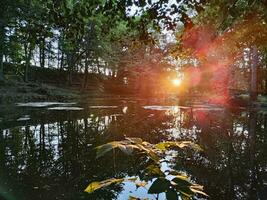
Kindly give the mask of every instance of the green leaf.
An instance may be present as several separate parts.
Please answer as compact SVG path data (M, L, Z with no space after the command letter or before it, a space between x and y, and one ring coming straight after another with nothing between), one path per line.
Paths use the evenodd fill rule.
M147 184L148 183L144 181L140 182L142 181L138 182L135 183L135 184L137 188L141 187L145 187Z
M169 180L168 180L164 178L159 178L155 180L152 184L148 191L148 194L158 194L164 192L168 189L169 189L170 185L170 184Z
M178 196L177 192L173 189L168 189L166 193L166 199L169 200L178 200L179 197Z
M195 184L196 185L190 186L190 190L195 193L202 194L200 195L209 196L204 192L203 191L203 186Z
M139 198L131 196L129 196L128 200L149 200L146 198Z
M95 191L96 190L101 188L100 183L101 182L94 182L90 183L84 191L88 193L91 193Z
M169 175L177 176L181 175L181 173L177 171L171 170L172 171L168 171Z
M151 164L153 165L149 165L146 169L146 171L149 176L153 176L160 177L165 176L164 174L158 166Z
M151 150L147 152L147 154L153 161L158 162L159 161L159 157L157 155L154 151Z
M93 182L90 184L88 186L84 191L88 193L91 193L95 191L96 190L100 189L104 187L106 187L112 184L116 183L120 183L124 181L123 177L122 179L118 179L112 178L110 179L109 179L99 182Z
M109 179L99 182L94 182L90 183L86 189L84 191L88 193L90 193L94 192L94 191L110 185L113 184L121 183L125 181L132 182L134 182L138 179L135 177L131 178L122 178L118 179L114 178ZM140 183L141 185L141 182Z
M137 177L131 177L133 178L128 178L124 179L124 181L135 182L137 179Z
M162 142L155 145L156 148L162 151L164 151L168 149L169 148L177 147L182 149L186 147L192 148L193 149L197 151L201 151L202 150L200 146L190 141L175 142L171 141L166 141L168 142Z
M166 145L167 147L166 143L162 142L157 144L156 143L155 147L160 150L162 151L166 150Z
M73 4L74 6L73 0L67 0L66 3L66 7L71 10L73 9Z
M181 199L184 200L191 200L190 196L185 195L181 194L180 195Z
M124 141L115 141L96 147L97 153L96 159L97 158L98 158L102 156L108 152L113 149L118 148L123 152L129 155L130 154L133 152L133 148L137 148L138 150L138 147L136 146L131 144L127 144L128 141L122 140Z
M143 142L141 138L128 138L128 137L125 139L133 143L141 144Z
M128 200L138 200L138 198L131 196L129 196Z
M179 142L179 144L176 144L181 148L187 147L191 148L196 151L203 151L203 149L198 145L190 141L182 141L184 142Z
M149 143L143 142L142 141L140 138L126 138L126 140L118 141L114 141L100 146L96 147L97 152L97 156L96 157L98 158L102 156L111 150L117 148L121 149L120 150L128 155L132 154L133 150L133 149L137 149L140 151L142 151L153 160L158 163L159 159L157 155L154 151L153 147L154 146Z
M131 155L133 151L133 147L134 149L133 145L120 145L118 146L120 150L124 153L128 155Z
M185 187L188 187L193 185L188 179L186 176L178 175L170 181L174 182L177 186Z
M182 197L183 195L183 198L186 198L184 199L192 197L194 194L195 193L191 191L190 188L186 187L182 188L176 188L176 189L181 195Z
M183 195L187 197L190 197L195 194L194 193L190 188L193 184L189 181L187 177L182 175L179 175L175 176L175 178L171 180L171 183L176 190L177 191Z
M114 148L114 145L112 143L108 143L97 147L96 146L97 154L96 158L98 158L102 156Z

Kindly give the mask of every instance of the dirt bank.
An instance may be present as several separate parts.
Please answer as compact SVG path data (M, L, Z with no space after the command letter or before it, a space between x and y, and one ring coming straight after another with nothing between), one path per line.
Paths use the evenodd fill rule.
M0 82L0 104L9 104L17 102L41 101L54 101L67 102L76 99L80 98L80 92L78 91L73 90L64 88L60 88L52 86L45 84L31 82L25 83L26 82L10 81Z

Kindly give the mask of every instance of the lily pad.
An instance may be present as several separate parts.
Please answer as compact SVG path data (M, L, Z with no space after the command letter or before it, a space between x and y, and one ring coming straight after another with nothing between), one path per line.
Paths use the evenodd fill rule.
M48 108L48 110L65 111L79 111L84 109L80 107L51 107L53 108Z
M19 107L32 107L41 108L50 106L61 105L67 106L68 105L74 105L77 103L70 103L54 102L30 102L26 103L17 103L16 105Z
M118 106L103 106L99 105L101 106L90 106L90 108L95 109L101 109L114 108L118 108Z

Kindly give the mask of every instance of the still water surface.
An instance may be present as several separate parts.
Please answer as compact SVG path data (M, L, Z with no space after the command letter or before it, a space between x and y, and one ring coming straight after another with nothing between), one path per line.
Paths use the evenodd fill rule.
M112 186L89 195L82 192L90 182L103 180L114 177L131 177L139 175L142 167L137 159L119 153L109 154L99 159L95 158L95 147L104 143L129 137L139 137L146 141L153 143L171 140L190 140L198 144L205 150L201 153L187 152L175 152L176 159L169 158L172 166L166 166L185 173L195 182L203 185L205 192L209 194L209 199L223 200L240 199L267 199L267 111L263 109L256 110L247 108L231 109L207 105L194 105L180 106L175 103L135 100L98 100L80 104L73 103L65 104L53 102L26 104L19 104L9 107L0 107L0 199L9 200L29 200L76 199L109 200L113 199L127 200L129 195L142 198L149 197L153 200L153 196L147 196L145 188L136 189L130 182Z

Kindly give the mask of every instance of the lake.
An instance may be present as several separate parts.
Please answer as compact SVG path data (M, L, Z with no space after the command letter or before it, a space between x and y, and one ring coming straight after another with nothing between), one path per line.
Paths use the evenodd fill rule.
M0 198L6 200L24 200L78 199L107 200L111 199L126 200L130 195L141 198L149 197L155 199L152 195L148 196L144 188L136 188L132 183L125 183L114 185L90 194L82 192L91 181L99 181L114 177L130 177L139 176L142 170L142 163L134 156L128 156L119 152L111 152L96 160L95 147L111 141L121 140L127 137L137 137L154 144L159 142L172 140L179 141L190 140L203 147L203 152L197 153L190 151L170 151L171 164L163 167L177 170L187 174L191 180L204 186L204 191L209 195L209 199L223 200L242 199L267 199L267 110L262 109L242 108L233 109L211 105L194 104L181 106L177 103L154 100L126 99L95 99L85 103L65 103L51 102L20 104L9 106L0 106ZM203 197L197 197L194 199L206 199ZM165 199L161 194L160 199ZM175 154L175 159L171 156Z

